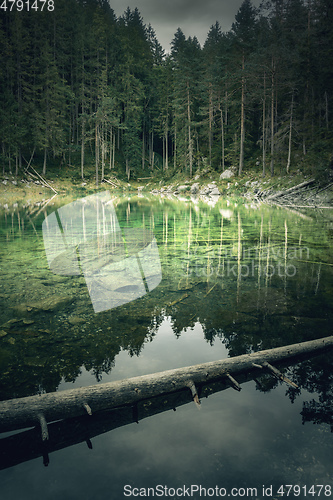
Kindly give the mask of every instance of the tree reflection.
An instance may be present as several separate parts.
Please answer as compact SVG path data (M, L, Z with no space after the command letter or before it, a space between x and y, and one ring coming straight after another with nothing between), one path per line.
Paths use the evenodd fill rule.
M135 198L130 200L113 199L114 209L121 229L133 251L137 242L136 232L155 235L163 276L161 283L143 296L114 309L95 314L88 302L89 294L83 276L66 276L56 277L49 272L45 258L41 260L43 246L40 238L43 221L55 208L47 206L44 211L18 208L12 218L6 213L2 214L2 235L8 235L3 279L4 286L0 295L3 317L0 328L2 383L1 399L5 399L56 390L61 380L76 381L83 367L94 374L97 380L110 373L121 350L125 350L132 356L139 356L145 344L154 340L165 317L169 317L174 335L179 337L200 322L204 335L204 341L212 345L222 341L231 356L331 335L331 317L332 269L329 265L329 238L325 227L314 224L308 229L310 221L266 207L251 210L222 201L213 208L198 204L194 208L191 204ZM323 366L311 361L303 366L304 373L291 372L299 386L310 390L309 383L326 400L329 396L326 381L323 386L312 380L320 380ZM25 239L30 243L36 231L39 236L30 247L19 253L17 243ZM278 382L270 378L260 381L261 390L271 390ZM18 261L25 263L23 276L16 271ZM13 264L8 257L12 251L17 257ZM70 297L68 301L56 301L58 296ZM48 310L45 304L46 300L55 300ZM87 211L81 219L87 222ZM12 295L14 279L16 296ZM331 368L327 364L325 377ZM327 273L321 272L324 265ZM295 391L288 396L295 397Z

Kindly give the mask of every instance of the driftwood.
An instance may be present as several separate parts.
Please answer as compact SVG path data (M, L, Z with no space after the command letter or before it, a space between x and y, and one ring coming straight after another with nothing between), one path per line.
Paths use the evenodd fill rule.
M119 188L119 185L118 185L110 180L109 180L105 178L104 179L103 177L102 182L106 182L113 186L113 187L118 188Z
M46 466L50 463L49 455L55 451L69 447L82 442L86 442L89 449L93 448L90 440L97 436L111 431L120 427L134 423L138 423L144 419L168 411L175 411L179 407L192 402L194 398L199 398L199 394L193 394L188 388L167 395L163 394L156 397L140 401L134 404L97 412L90 416L87 414L79 417L62 420L48 424L49 440L42 441L40 428L37 427L7 436L0 439L0 470L8 468L39 457L43 457L43 462ZM213 394L219 393L231 387L227 377L222 377L218 381L200 385L200 398L206 398ZM255 372L239 374L238 379L240 383L245 383L262 374L263 369L259 367ZM200 402L195 404L199 407Z
M282 197L286 195L294 192L298 190L308 186L314 183L315 181L315 179L310 179L310 180L302 182L302 183L292 187L283 191L278 192L274 194L270 195L265 199L270 200L271 200L275 199L279 197Z
M58 194L58 193L42 176L30 165L30 161L29 164L25 171L26 173L29 167L30 168L31 168L36 175L34 175L30 172L27 173L32 177L36 177L37 176L44 187L46 187L50 189L56 194Z
M91 441L94 437L126 425L136 423L148 417L172 410L175 412L177 408L190 403L198 397L199 402L195 403L199 408L200 402L199 397L203 399L232 387L237 390L241 389L240 385L253 379L258 386L260 381L255 378L262 376L266 369L261 365L252 362L253 367L250 371L237 374L238 380L235 387L230 379L236 380L230 375L221 377L217 380L198 385L194 395L188 387L174 393L164 394L127 405L108 410L100 411L91 415L87 413L83 416L56 421L48 424L48 440L42 440L40 426L7 436L0 439L0 470L11 467L23 462L42 457L45 467L49 464L50 460L49 456L52 452L72 446L79 443L86 443L89 449L93 447ZM298 363L303 358L308 359L310 355L305 353L301 356L296 356L279 363L280 368ZM327 417L320 420L316 416L316 422L327 422ZM308 414L303 420L310 420Z
M142 400L187 389L197 402L198 388L193 392L193 386L197 388L204 384L223 379L236 386L230 377L248 373L267 363L281 362L305 354L314 354L333 346L333 336L324 338L239 356L218 361L147 375L81 388L4 401L0 403L0 432L6 432L38 425L41 429L43 440L48 441L47 423L68 418L78 417L85 414L92 415L100 411L125 405L133 405Z

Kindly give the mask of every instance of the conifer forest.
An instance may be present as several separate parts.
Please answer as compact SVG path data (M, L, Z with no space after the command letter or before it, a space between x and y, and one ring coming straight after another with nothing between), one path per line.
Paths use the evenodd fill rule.
M19 173L32 159L46 176L51 165L65 171L68 165L75 165L77 176L84 180L87 168L92 168L98 184L110 170L118 169L126 179L134 179L143 173L177 171L190 177L207 166L219 173L232 166L240 176L255 166L265 175L273 175L277 168L286 173L308 161L318 169L330 170L332 164L333 52L333 0L265 0L257 10L249 0L244 0L229 31L223 33L218 19L207 31L205 43L201 46L196 37L186 38L180 26L170 41L170 53L165 53L151 25L146 25L138 9L127 8L122 16L116 17L109 0L47 0L43 10L30 0L28 12L24 1L17 2L0 0L0 90L1 108L0 131L2 172Z

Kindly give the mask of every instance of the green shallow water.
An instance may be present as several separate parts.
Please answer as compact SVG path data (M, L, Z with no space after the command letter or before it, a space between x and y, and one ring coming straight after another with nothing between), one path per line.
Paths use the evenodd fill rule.
M184 366L331 335L333 279L332 226L316 213L306 215L275 207L253 206L231 199L210 203L139 197L125 198L110 197L110 203L92 211L78 203L79 217L67 209L74 200L57 198L46 206L17 206L0 209L0 396L2 400L93 384ZM289 368L289 375L301 388L295 392L270 377L246 383L240 395L230 389L203 401L201 412L196 412L193 404L186 405L174 412L165 412L94 438L97 448L90 451L81 444L53 453L48 469L42 469L41 459L34 459L1 472L4 498L56 498L60 494L67 498L124 498L124 485L152 488L161 483L174 487L196 484L208 487L257 487L257 498L263 498L263 485L294 484L332 484L332 354L325 355ZM319 425L302 424L301 410L313 400L320 406ZM66 252L48 257L48 249L66 239ZM110 227L117 227L117 236L110 237ZM292 493L306 498L305 489ZM54 228L61 225L57 240ZM55 222L45 230L46 220Z

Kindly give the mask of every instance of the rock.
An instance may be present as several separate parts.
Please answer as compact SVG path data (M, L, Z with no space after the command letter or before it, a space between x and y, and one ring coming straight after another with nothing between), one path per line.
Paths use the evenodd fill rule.
M21 322L23 320L17 319L12 319L10 320L5 323L1 325L1 328L5 328L9 329L14 325Z
M179 192L188 190L189 186L183 185L179 186L178 185L177 191Z
M209 187L203 187L200 191L200 195L203 196L205 196L209 194L211 190Z
M68 318L68 322L72 325L74 326L85 322L85 320L79 317L75 316Z
M219 190L216 186L210 193L210 196L219 196L220 194Z
M36 307L43 310L44 311L54 311L59 309L68 305L73 301L73 297L67 296L54 296L56 297L52 297L45 299L34 305L30 304L31 307Z
M199 183L194 183L191 187L191 194L195 194L198 193L198 192L200 188L200 187Z
M223 172L222 172L220 176L220 180L227 179L228 179L234 176L234 172L230 169L228 169Z
M30 325L34 323L34 321L29 319L23 319L23 324L26 325Z
M70 296L56 296L44 299L43 299L36 303L22 304L12 307L17 313L24 314L27 312L32 312L34 313L42 311L48 312L51 311L55 311L64 307L72 303L74 299Z

